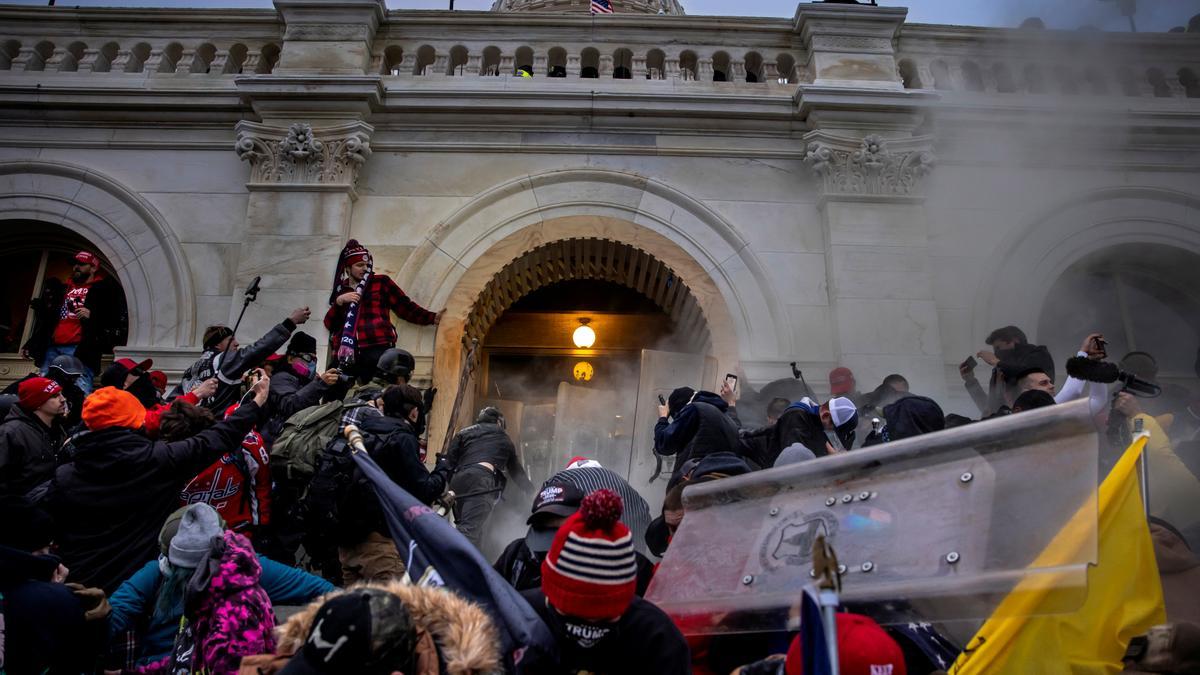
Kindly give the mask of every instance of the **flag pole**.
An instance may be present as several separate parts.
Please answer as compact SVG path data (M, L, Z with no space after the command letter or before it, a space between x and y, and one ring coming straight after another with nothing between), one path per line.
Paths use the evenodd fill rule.
M838 594L841 586L839 566L836 554L824 535L818 535L813 544L813 570L817 575L819 592L818 596L825 632L828 657L832 673L836 674L840 672L839 662L836 615L839 603Z

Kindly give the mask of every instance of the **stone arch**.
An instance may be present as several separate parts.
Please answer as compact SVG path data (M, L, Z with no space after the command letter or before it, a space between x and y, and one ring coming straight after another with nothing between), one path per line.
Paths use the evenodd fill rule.
M1074 263L1097 251L1125 244L1158 244L1190 251L1200 250L1200 230L1196 215L1200 210L1200 197L1172 190L1146 187L1124 187L1084 192L1060 203L1007 237L984 278L985 283L977 292L972 326L974 335L981 336L997 326L1015 324L1031 332L1037 324L1047 294L1058 277ZM1014 260L1021 266L1017 274L1010 265Z
M109 177L84 167L63 162L22 160L0 163L0 229L7 220L36 220L61 225L86 238L96 246L112 264L125 291L130 319L127 349L191 346L195 338L195 298L189 266L179 243L161 215L150 203Z
M564 169L518 178L486 191L438 224L407 260L397 277L402 287L429 307L446 308L436 335L434 380L446 393L457 383L465 324L478 295L502 268L528 251L544 243L573 238L601 238L629 244L657 258L674 270L695 296L710 328L712 351L722 369L733 370L742 356L779 357L791 353L790 330L778 323L785 315L761 264L736 229L708 207L660 181L633 173L601 169ZM453 392L435 403L432 431L440 435Z

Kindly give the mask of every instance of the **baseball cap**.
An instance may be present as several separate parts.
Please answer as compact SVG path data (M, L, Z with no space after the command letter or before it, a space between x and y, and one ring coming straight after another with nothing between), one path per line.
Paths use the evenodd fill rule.
M79 251L74 255L74 260L80 263L94 265L99 265L99 259L93 253L86 251Z
M278 675L317 675L349 673L384 675L396 671L411 672L417 640L416 628L412 616L399 597L382 589L370 587L359 587L329 598L318 610L304 645L280 671Z
M123 367L127 372L131 372L136 369L146 372L153 366L153 359L146 359L140 362L136 362L129 358L121 358L114 360L114 363Z
M840 428L849 423L856 422L857 408L850 399L842 397L838 397L830 400L828 404L831 417L835 427Z
M532 524L539 515L548 514L562 516L569 516L577 511L585 495L582 490L570 483L555 483L543 487L535 497L531 511L531 515L527 520L527 524Z
M855 384L855 379L851 370L846 367L837 367L830 371L829 378L832 396L839 396L853 391Z

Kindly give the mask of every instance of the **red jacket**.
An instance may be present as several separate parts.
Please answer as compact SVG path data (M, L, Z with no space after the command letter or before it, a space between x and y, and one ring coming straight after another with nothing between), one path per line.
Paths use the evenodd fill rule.
M271 484L269 466L270 457L258 432L251 430L243 439L240 456L228 452L190 481L180 493L180 506L203 502L207 503L216 509L230 530L244 532L270 523L270 502Z
M436 314L427 310L409 298L389 276L381 275L372 275L367 285L365 302L360 306L356 335L358 348L377 346L395 346L398 336L389 316L393 312L403 320L418 325L432 325L436 318ZM335 304L331 305L324 319L324 324L330 334L330 345L336 352L340 339L347 307ZM341 286L336 295L354 291L353 287Z

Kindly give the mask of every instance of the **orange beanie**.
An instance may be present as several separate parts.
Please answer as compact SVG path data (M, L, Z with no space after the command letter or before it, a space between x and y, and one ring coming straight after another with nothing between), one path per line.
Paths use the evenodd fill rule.
M109 386L101 388L88 396L84 401L82 409L82 421L89 430L96 431L111 427L123 427L133 429L138 429L145 425L146 410L135 396L126 391Z

